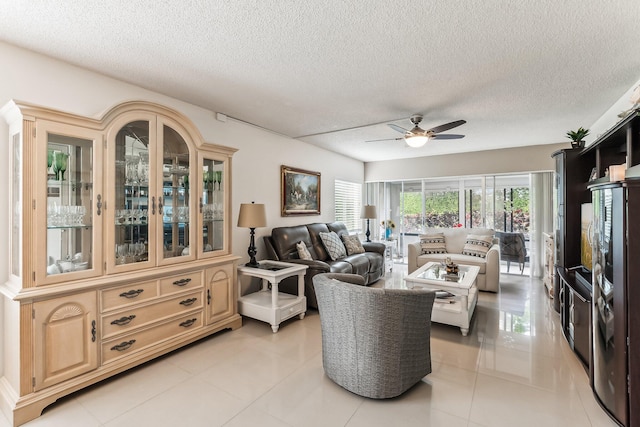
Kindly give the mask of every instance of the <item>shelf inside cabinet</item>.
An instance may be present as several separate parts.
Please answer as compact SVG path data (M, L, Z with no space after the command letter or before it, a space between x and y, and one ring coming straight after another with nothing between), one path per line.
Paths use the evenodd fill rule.
M88 229L92 228L92 225L82 224L77 224L75 225L47 225L47 229L49 230L58 229L64 230L65 229Z

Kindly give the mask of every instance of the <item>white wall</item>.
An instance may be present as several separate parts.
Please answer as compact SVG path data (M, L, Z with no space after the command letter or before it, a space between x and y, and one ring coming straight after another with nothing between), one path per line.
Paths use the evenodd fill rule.
M556 165L550 155L559 149L570 148L570 142L559 144L551 144L523 147L434 156L416 158L374 162L365 163L365 181L369 182L408 179L418 179L436 177L451 177L476 175L526 173L540 171L553 171Z

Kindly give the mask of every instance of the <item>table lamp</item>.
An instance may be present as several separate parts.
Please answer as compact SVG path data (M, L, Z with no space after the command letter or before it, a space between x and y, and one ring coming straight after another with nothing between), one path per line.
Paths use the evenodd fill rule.
M250 204L241 204L237 226L251 229L250 230L250 244L248 250L248 254L251 260L245 265L249 267L259 267L259 263L257 262L255 257L257 252L255 244L255 228L262 227L266 227L266 221L265 204L256 204L253 202Z
M366 205L362 207L361 215L361 219L362 218L367 220L366 241L367 242L371 242L370 237L370 219L376 219L377 215L376 206L372 205Z

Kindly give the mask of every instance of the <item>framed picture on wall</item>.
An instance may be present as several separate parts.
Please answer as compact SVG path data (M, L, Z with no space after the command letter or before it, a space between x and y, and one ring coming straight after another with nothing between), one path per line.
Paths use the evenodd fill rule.
M320 215L320 192L321 177L320 173L290 167L281 165L281 216L304 215Z

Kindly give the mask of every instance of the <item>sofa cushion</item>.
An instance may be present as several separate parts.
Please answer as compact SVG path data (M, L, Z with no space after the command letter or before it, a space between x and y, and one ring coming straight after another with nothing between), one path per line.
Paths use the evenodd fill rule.
M369 262L368 258L360 254L352 255L341 259L340 261L348 262L352 267L352 273L360 275L366 277L369 271Z
M332 231L327 233L325 232L320 232L319 235L330 258L334 261L345 257L347 254L345 247L341 240L336 233Z
M301 241L296 244L296 246L298 253L300 259L305 260L312 260L312 259L311 255L304 242L302 241Z
M328 261L327 264L329 264L330 268L330 272L337 273L354 273L353 270L352 264L341 259L342 260L332 261Z
M303 241L308 248L312 248L312 240L306 225L299 225L301 226L283 227L272 228L271 240L273 248L279 260L287 261L286 260L298 258L298 251L296 247L296 243ZM311 255L315 260L313 248L311 249Z
M343 242L346 249L347 255L361 254L365 252L364 248L357 235L342 235L341 238Z
M481 235L469 234L466 239L462 254L481 258L485 258L488 251L491 247L493 243L493 236Z
M419 236L420 240L421 252L423 254L441 254L446 253L446 249L445 238L443 233L434 233L432 234L424 234Z

